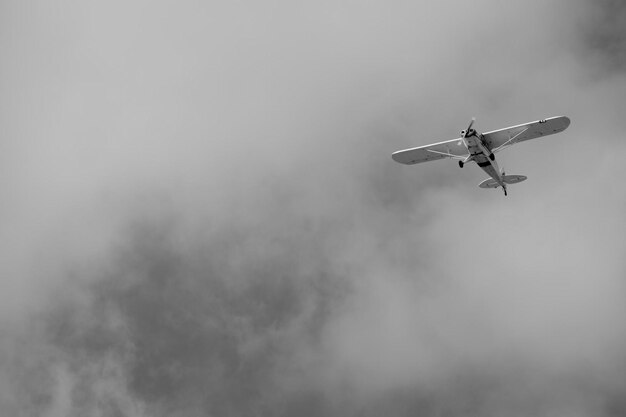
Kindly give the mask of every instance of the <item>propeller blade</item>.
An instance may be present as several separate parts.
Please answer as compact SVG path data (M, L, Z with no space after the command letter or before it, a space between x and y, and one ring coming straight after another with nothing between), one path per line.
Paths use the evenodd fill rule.
M464 138L470 133L470 129L471 129L476 119L473 117L467 129L462 131L461 132L461 137Z
M471 121L467 129L466 128L466 132L469 132L473 125L476 119L475 117L472 117Z

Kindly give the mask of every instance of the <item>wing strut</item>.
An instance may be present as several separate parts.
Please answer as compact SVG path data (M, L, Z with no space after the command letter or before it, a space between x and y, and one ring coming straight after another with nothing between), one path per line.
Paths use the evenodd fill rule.
M438 154L449 157L453 159L461 160L465 161L467 157L465 156L456 155L449 153L442 152L429 149L426 149L427 152Z
M495 149L492 150L492 153L494 153L498 152L508 146L511 146L508 144L513 144L510 142L512 142L519 136L528 130L531 127L527 127L515 135L506 142L501 145Z

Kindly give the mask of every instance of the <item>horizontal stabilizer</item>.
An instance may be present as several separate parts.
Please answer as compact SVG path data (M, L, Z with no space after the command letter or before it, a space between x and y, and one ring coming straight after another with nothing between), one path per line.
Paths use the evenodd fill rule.
M527 179L527 177L523 175L505 175L502 177L503 181L507 184L515 184L523 181Z
M515 184L523 181L527 179L527 177L523 175L502 175L502 181L506 184ZM501 186L496 180L492 178L488 178L480 183L479 186L481 188L497 188Z
M481 188L496 188L500 186L497 181L492 178L488 178L480 183L479 186Z

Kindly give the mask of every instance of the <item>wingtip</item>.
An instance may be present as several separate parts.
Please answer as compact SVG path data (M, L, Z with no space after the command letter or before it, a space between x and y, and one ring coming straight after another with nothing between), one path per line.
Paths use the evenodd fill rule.
M559 131L562 131L568 128L571 122L570 118L566 116L562 115L563 116L558 116L553 119L558 119L562 124L562 129Z
M566 116L561 116L563 119L565 124L565 128L569 127L569 126L571 122L570 118Z
M570 118L566 116L562 115L560 116L556 116L545 119L543 120L549 120L553 121L557 123L561 123L562 128L558 131L562 131L568 128L571 122Z

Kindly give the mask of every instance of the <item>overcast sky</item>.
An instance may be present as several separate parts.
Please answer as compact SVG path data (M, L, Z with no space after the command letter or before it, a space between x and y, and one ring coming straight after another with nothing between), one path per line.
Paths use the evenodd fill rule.
M421 416L618 416L626 414L626 194L624 186L626 147L626 6L619 0L443 1L438 2L390 1L82 1L0 1L0 410L13 416ZM506 173L528 175L528 181L509 187L509 196L476 187L487 175L472 164L461 170L449 159L417 166L400 166L389 157L395 150L455 138L475 115L478 130L486 131L561 114L573 120L565 132L507 149L497 156Z

